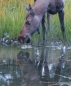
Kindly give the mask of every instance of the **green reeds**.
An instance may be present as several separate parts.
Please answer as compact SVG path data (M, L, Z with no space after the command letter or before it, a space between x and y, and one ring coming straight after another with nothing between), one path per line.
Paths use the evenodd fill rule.
M24 4L29 4L29 3L33 4L33 0L31 3L30 0L25 1L27 0L0 0L0 37L3 37L4 33L8 33L10 37L10 38L14 38L17 37L19 32L23 25L25 19L26 13L26 11L24 7Z
M20 31L23 26L26 14L27 13L24 7L24 4L30 4L28 3L33 4L34 0L0 0L0 38L3 37L4 33L8 33L11 39L12 38L17 38L18 35ZM59 38L62 39L62 35L59 21L57 13L56 15L52 15L51 18L50 22L51 24L51 28L49 36L50 35L49 37L51 40L55 38ZM68 42L70 42L71 44L71 15L70 17L71 13L71 4L70 6L71 0L69 0L65 2L65 22L66 34ZM33 37L33 39L37 41L36 33ZM41 38L42 34L39 36L37 37L41 39L43 38ZM49 38L47 37L46 37L47 39Z

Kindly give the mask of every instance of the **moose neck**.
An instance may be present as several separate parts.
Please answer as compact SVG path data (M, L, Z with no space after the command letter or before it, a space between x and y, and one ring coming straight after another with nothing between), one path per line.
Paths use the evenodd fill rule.
M48 6L49 2L47 3L48 0L37 0L32 8L34 9L36 15L39 16L43 17L43 16L47 11Z

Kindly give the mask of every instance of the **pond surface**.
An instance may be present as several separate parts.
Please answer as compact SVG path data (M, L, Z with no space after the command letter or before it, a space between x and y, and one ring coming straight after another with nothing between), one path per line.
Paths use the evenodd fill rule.
M22 81L22 77L20 68L18 64L17 63L16 57L17 57L18 50L16 48L12 47L7 47L0 45L0 86L20 86Z
M41 46L37 47L32 47L31 45L27 45L26 47L26 45L14 46L8 46L8 47L0 45L0 86L21 86L22 80L23 80L20 68L17 62L17 54L21 51L25 52L29 52L30 56L30 58L32 61L35 60L35 62L39 60L40 60L41 54L43 53L42 50L43 48ZM55 70L59 70L57 68L59 64L60 66L59 59L59 58L62 52L62 47L60 46L46 46L44 51L44 55L42 56L46 56L48 64L50 75L49 73L52 83L50 83L50 81L48 86L51 86L50 84L55 84L53 85L52 86L71 86L71 47L66 47L66 53L64 57L65 65L65 66L61 68L61 72L60 73L56 72L58 73L55 73ZM59 81L55 80L54 76L56 75L56 79L59 79L57 80Z

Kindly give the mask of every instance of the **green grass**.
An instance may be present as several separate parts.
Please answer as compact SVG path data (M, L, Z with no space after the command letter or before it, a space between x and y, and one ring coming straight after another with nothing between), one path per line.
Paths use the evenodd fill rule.
M22 27L23 26L26 14L26 11L23 5L26 3L29 4L29 3L33 4L33 0L28 0L30 1L26 0L0 0L0 38L3 37L4 33L8 33L10 36L10 38L17 38L18 35L20 30ZM51 18L50 22L51 20L51 29L49 35L48 37L47 35L47 40L49 37L52 41L53 40L57 38L60 38L62 41L62 34L60 28L61 30L59 21L58 16L57 14L53 16L52 14ZM71 13L71 3L70 5L71 1L71 0L67 0L69 1L66 1L65 6L65 24L66 32L67 40L70 44L71 42L71 15L70 17ZM37 34L37 33L33 35L32 39L34 39L33 42L34 40L37 41L39 40L40 42L42 38L42 34L38 35ZM37 38L38 36L38 40Z
M4 33L8 33L10 35L10 39L11 38L17 37L19 32L23 25L25 19L26 13L26 11L24 7L25 2L27 4L31 1L26 0L28 1L24 0L9 0L3 1L5 0L0 0L0 37L3 37ZM31 4L33 3L32 1Z

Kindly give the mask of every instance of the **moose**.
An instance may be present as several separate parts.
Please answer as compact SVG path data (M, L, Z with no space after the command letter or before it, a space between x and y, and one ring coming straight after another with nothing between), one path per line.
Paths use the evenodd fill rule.
M59 21L60 21L61 29L63 37L64 40L65 38L65 32L64 17L64 0L36 0L33 6L31 8L31 5L27 6L25 6L27 11L29 12L27 13L24 25L20 32L18 36L18 40L22 43L26 43L24 42L29 43L31 39L32 34L33 35L37 30L39 34L39 29L41 22L42 24L42 26L43 30L42 28L43 32L43 40L45 40L46 27L45 24L45 13L47 13L48 27L49 29L50 27L50 14L52 14L53 15L58 13Z

